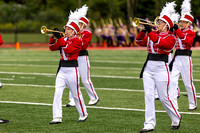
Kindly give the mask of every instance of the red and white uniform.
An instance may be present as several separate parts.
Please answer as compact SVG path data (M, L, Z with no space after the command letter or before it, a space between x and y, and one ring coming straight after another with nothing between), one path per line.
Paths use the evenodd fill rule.
M86 89L87 92L89 97L90 97L90 100L98 99L98 97L95 90L92 82L90 76L90 65L89 60L88 53L86 49L87 49L90 43L92 36L92 32L90 30L84 29L81 32L82 49L81 50L78 57L79 71L82 83ZM69 99L71 101L73 101L73 98L70 92Z
M139 33L136 39L136 43L141 46L147 46L148 56L149 60L147 60L146 67L144 68L143 77L143 81L145 96L145 117L144 128L147 129L154 129L155 125L156 125L155 112L155 100L154 96L155 94L155 90L157 87L159 98L160 100L167 113L173 122L179 123L181 117L178 111L174 106L174 103L169 96L168 90L169 88L170 77L168 65L167 60L166 58L166 61L159 61L159 58L155 59L155 60L149 57L153 55L153 57L158 56L158 57L164 55L167 59L170 52L173 48L175 44L175 39L173 35L168 33L169 32L161 32L161 33L152 31L146 35L146 33L142 32Z
M3 40L1 36L1 33L0 35L0 46L3 45ZM0 81L0 89L2 87L2 83Z
M3 40L1 36L1 33L0 35L0 46L3 45Z
M184 54L182 55L178 54L178 51L185 51L187 52L189 50L191 52L190 50L193 44L193 43L196 33L188 28L184 30L181 30L179 29L175 31L175 34L178 39L176 47L175 59L173 63L173 66L171 74L170 91L170 93L172 93L174 99L177 107L176 87L177 89L178 85L178 80L181 74L181 76L183 81L187 92L189 104L189 108L193 108L197 107L196 92L195 87L193 83L192 68L193 64L192 63L191 55Z
M87 29L83 29L82 31L81 29L81 39L83 44L82 45L82 50L86 50L88 47L91 41L92 36L92 32L91 31Z
M80 116L82 117L88 115L86 109L80 88L79 83L79 73L78 64L77 60L79 52L80 51L82 47L82 43L80 39L79 39L75 36L74 36L67 38L66 42L63 38L58 39L56 43L55 44L55 39L53 38L50 39L49 48L52 51L60 50L61 57L60 62L60 68L58 71L56 79L55 87L55 91L53 105L53 118L58 118L58 117L62 118L62 97L64 89L68 86L71 92L75 102L76 107Z

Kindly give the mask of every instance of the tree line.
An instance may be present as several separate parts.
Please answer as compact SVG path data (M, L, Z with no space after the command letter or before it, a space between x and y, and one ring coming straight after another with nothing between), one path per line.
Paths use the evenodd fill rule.
M173 0L113 0L0 0L0 31L5 29L10 30L14 29L29 30L39 29L43 25L47 25L50 29L56 26L61 28L68 20L69 11L71 10L73 11L78 8L85 4L90 7L87 16L89 18L93 20L98 24L100 24L100 18L106 19L111 18L115 19L120 18L122 19L123 23L127 24L130 23L129 18L134 17L146 18L147 17L152 20L159 15L161 10L163 6L166 2L170 2ZM200 8L195 8L200 5L200 1L196 0L191 0L192 8L192 13L196 18L200 18ZM180 8L183 0L176 0L177 7L176 8L180 14Z

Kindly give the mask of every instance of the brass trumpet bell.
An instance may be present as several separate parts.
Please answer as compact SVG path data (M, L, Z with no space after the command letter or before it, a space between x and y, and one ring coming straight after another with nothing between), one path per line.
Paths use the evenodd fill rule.
M132 24L134 27L138 27L140 25L149 25L155 27L156 27L156 24L154 20L154 22L150 21L144 19L138 18L135 17L132 22Z
M47 30L47 27L46 26L42 26L41 28L41 32L42 34L46 34Z
M47 34L48 32L51 33L55 32L60 33L62 37L65 37L65 33L60 31L56 31L48 29L47 28L46 26L42 26L41 29L41 33L45 35L52 36L52 34Z

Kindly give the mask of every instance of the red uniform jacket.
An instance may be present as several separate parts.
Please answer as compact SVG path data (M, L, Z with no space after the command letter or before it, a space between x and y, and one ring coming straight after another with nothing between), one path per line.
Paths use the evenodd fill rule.
M1 35L0 36L0 47L3 43L3 41Z
M92 36L92 32L90 30L84 29L81 31L81 39L83 44L81 45L83 45L82 50L86 50L90 43Z
M175 31L175 34L178 39L176 46L176 49L184 50L188 50L191 49L192 45L193 45L194 39L196 35L196 33L188 28L187 29L181 30L179 29Z
M56 41L58 42L55 42L55 40L52 36L50 39L49 45L49 49L52 51L60 50L61 58L60 60L77 60L79 53L82 47L82 43L80 39L75 36L74 36L67 38L66 42L64 39L65 38L61 38Z
M156 54L167 54L167 56L174 47L176 41L175 40L175 36L173 34L169 34L169 32L154 32L152 31L146 35L146 33L140 31L138 35L137 34L136 42L138 45L143 46L147 46L147 49L149 53Z

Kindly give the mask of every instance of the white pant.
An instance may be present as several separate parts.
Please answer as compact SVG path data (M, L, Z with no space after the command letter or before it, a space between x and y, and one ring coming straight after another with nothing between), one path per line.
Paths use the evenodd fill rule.
M168 64L170 64L173 58L173 54L171 53L169 53L168 58ZM180 94L180 89L178 85L177 90L177 94L176 92L177 96L177 98ZM158 95L157 89L156 87L155 94L155 98L159 98ZM171 76L171 73L170 74ZM175 92L174 91L174 93L175 93Z
M157 88L159 97L162 104L167 113L171 119L172 121L177 123L180 121L180 117L181 117L178 111L174 106L174 102L171 99L168 92L169 82L170 78L168 64L162 61L151 61L149 60L144 70L143 77L143 82L145 94L145 117L144 128L149 129L154 129L155 125L156 125L155 112L155 100L154 96L155 92L155 88Z
M173 53L169 53L168 58L168 63L169 65L172 60L173 58ZM159 98L158 96L158 92L156 87L155 89L155 98Z
M172 70L171 74L170 91L171 94L174 101L177 106L176 88L178 87L178 80L181 74L182 79L186 89L188 97L189 105L190 108L193 108L197 106L196 93L195 86L193 84L192 67L192 61L190 56L176 56L174 61Z
M91 81L90 74L90 65L88 56L78 56L78 59L79 71L82 83L86 89L87 93L90 98L90 100L97 99L98 97ZM69 100L72 101L73 101L73 98L70 91L69 96Z
M62 98L63 92L67 85L69 88L69 89L71 92L75 102L75 104L79 114L81 117L87 115L86 107L85 106L81 91L80 90L79 83L79 79L78 68L76 67L61 67L58 73L56 78L55 91L53 105L53 118L60 117L62 118Z

